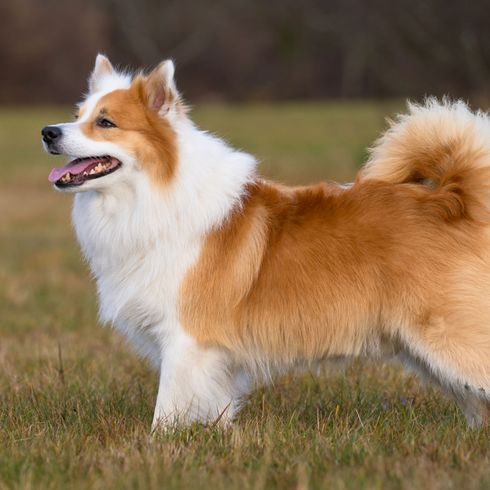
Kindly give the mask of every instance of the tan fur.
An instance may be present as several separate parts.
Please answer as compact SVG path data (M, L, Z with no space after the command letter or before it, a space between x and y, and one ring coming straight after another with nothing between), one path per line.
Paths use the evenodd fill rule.
M181 292L181 317L185 330L203 345L224 347L244 361L271 363L290 363L318 360L325 356L382 355L385 345L408 356L420 372L446 388L464 408L470 421L481 421L486 415L490 385L490 239L488 234L490 191L490 151L475 141L476 128L470 126L461 131L415 116L406 123L397 125L381 139L368 165L351 188L345 189L328 184L298 188L289 188L258 180L247 188L247 196L223 225L209 234L198 262L188 275ZM463 385L472 393L461 393Z
M480 253L481 233L472 222L449 225L426 214L423 203L428 201L429 191L410 185L391 186L381 182L360 181L349 190L340 190L326 185L290 191L262 181L250 186L248 198L223 227L209 236L200 260L189 276L182 292L182 309L184 324L192 335L204 343L224 346L232 350L255 346L267 356L277 360L312 359L329 355L357 355L370 351L385 336L393 334L398 326L426 324L434 314L432 305L443 301L447 275L454 274L454 263L475 262L474 251Z
M155 85L154 78L151 74L147 77L140 76L135 79L129 89L121 89L110 92L99 100L88 121L82 123L82 131L89 139L108 141L112 142L134 154L142 168L150 174L152 182L157 186L165 185L170 181L175 171L177 163L177 154L176 135L168 121L159 116L158 108L155 109L153 95L157 89ZM98 126L96 121L100 118L107 118L116 124L116 128L105 129ZM83 113L85 107L81 106L79 113ZM166 91L166 97L171 97L170 93Z

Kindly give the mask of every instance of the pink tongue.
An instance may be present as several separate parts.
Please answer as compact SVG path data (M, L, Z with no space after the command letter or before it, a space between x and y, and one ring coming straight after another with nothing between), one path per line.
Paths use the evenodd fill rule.
M66 166L58 168L53 168L50 173L48 177L49 182L54 183L64 176L68 171L72 174L77 175L84 171L87 167L101 160L100 159L90 158L86 158L76 163L69 162Z

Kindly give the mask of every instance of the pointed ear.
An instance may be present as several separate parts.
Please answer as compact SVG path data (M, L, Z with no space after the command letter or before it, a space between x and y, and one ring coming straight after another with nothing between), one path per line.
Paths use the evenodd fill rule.
M90 93L97 92L100 88L100 81L105 77L115 72L113 66L107 57L99 53L96 58L95 65L93 70L89 78L89 89Z
M150 74L146 79L145 86L147 97L147 101L149 109L162 114L168 112L178 99L178 94L174 80L174 74L175 70L173 62L171 60L167 60L160 63Z

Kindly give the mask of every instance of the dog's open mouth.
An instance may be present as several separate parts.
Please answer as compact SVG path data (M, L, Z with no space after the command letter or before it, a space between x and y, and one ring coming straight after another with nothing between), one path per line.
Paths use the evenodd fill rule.
M68 187L79 186L88 180L92 180L109 174L121 167L122 163L116 158L109 156L96 156L94 157L78 158L70 162L66 166L59 168L53 168L49 175L48 180L53 183L58 187Z

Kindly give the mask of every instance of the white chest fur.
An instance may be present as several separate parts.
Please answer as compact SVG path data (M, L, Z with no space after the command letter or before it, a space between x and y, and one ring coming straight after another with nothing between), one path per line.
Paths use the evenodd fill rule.
M160 364L160 353L164 348L167 338L178 326L177 302L180 285L188 269L198 257L201 241L199 236L191 236L177 222L169 223L168 218L172 211L165 209L167 203L155 197L151 199L147 189L141 189L142 193L127 189L119 189L119 194L91 192L76 195L73 211L73 220L76 232L84 254L96 279L99 298L101 320L112 324L128 338L141 355L148 356L155 365Z
M180 157L175 180L165 189L156 189L143 172L131 174L126 181L119 181L117 186L108 187L105 191L90 191L75 195L73 222L82 249L97 283L101 320L112 324L128 338L139 353L150 358L158 366L170 336L180 329L177 307L180 286L187 272L197 259L207 232L221 223L241 197L242 188L252 175L255 162L250 156L232 151L220 141L196 130L191 126L180 132ZM190 139L193 144L185 144Z

